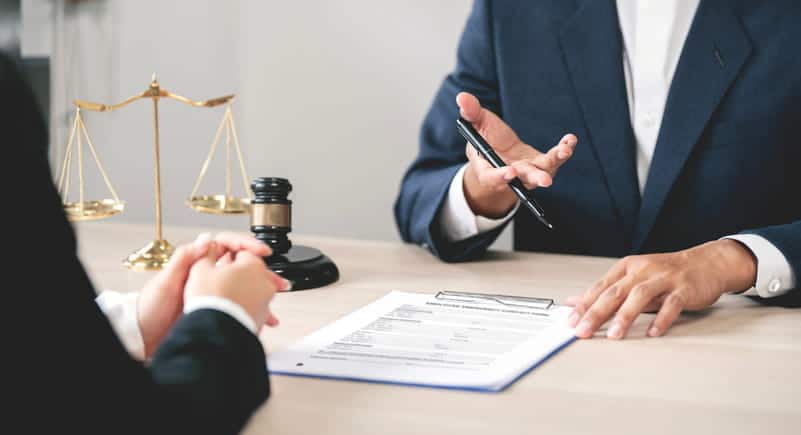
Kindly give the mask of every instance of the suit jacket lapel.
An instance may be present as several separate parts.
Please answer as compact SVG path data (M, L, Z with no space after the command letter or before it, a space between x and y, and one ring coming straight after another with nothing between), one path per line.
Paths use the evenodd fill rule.
M670 191L709 120L751 53L751 44L738 18L724 0L702 0L684 46L672 83L665 109L659 135L644 192L633 247L635 252L639 251L647 239Z
M580 146L590 146L602 167L607 185L620 218L629 245L636 222L640 199L635 162L635 140L631 127L623 67L622 39L614 0L579 0L577 11L565 24L560 33L560 41L570 79L571 79L588 129L588 137L580 137Z

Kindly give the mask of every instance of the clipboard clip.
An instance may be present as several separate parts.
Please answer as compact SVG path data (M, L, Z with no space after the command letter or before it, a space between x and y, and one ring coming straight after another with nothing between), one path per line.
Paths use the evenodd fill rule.
M555 303L553 299L545 298L502 295L466 292L448 291L441 291L436 294L435 299L456 302L473 303L482 304L491 303L500 304L505 306L525 308L542 310L546 311L553 307Z

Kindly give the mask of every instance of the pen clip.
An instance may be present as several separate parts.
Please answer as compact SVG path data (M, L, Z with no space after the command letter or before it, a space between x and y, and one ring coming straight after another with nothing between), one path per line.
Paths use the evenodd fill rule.
M548 298L530 297L503 295L452 291L441 291L436 294L436 299L449 301L479 304L486 303L493 303L500 304L505 306L543 310L548 310L553 307L555 303L553 299Z

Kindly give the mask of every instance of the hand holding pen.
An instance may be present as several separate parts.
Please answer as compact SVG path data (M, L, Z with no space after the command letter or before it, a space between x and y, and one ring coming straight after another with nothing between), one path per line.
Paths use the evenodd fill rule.
M496 168L476 151L474 147L468 143L466 147L466 154L469 161L464 177L464 191L468 204L475 214L491 218L499 218L509 213L518 201L518 197L508 184L517 178L527 190L550 186L559 168L572 156L578 139L572 134L565 135L559 143L544 153L523 142L511 128L495 114L481 106L477 98L468 93L462 92L457 97L456 101L460 109L460 116L472 124L475 129L491 146L493 151L508 165Z

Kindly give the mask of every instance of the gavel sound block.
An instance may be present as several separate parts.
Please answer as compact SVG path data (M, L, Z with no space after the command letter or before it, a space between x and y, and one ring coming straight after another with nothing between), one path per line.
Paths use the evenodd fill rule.
M293 187L287 179L271 177L259 177L250 184L255 197L251 201L251 231L256 238L269 245L274 253L264 259L268 266L276 273L292 283L292 291L317 288L333 283L339 279L339 271L333 261L317 249L305 246L293 245L288 236L291 231L291 209L292 201L287 198Z

